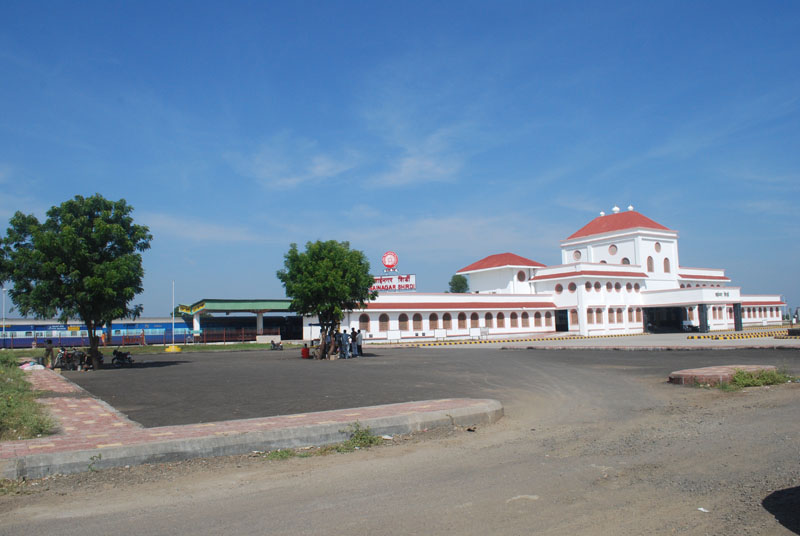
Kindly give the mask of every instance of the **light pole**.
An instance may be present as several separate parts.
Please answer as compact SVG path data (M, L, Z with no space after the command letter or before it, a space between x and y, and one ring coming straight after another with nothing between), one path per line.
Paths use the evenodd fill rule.
M5 316L6 306L5 301L7 289L4 285L2 288L3 299L2 302L2 316L3 320L2 324L3 324L2 328L3 348L7 347L6 346L6 330L5 323L6 325Z

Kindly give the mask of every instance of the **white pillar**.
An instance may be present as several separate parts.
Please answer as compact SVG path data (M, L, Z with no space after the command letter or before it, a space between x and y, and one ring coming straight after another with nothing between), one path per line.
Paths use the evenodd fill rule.
M258 311L260 312L255 313L257 314L256 322L257 334L259 335L263 335L263 312Z
M201 328L200 325L200 313L198 312L193 315L193 331L198 334Z

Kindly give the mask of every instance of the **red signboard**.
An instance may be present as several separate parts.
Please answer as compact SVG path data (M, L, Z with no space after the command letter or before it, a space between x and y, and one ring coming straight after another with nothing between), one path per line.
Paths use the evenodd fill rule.
M396 253L392 251L387 251L382 257L382 262L384 266L388 269L394 269L398 264L399 259Z

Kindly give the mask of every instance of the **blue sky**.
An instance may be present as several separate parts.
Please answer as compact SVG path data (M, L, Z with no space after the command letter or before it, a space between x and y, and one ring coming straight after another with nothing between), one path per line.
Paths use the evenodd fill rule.
M628 206L680 233L681 265L722 268L745 293L782 293L794 307L800 306L800 210L800 5L796 2L219 2L32 2L0 3L0 226L17 210L42 216L48 208L77 194L124 198L134 207L136 221L148 225L156 238L145 256L145 291L139 298L146 316L169 315L173 278L178 304L206 298L282 297L283 289L275 275L290 244L323 239L346 240L366 253L376 273L385 250L398 252L401 272L417 274L419 291L443 291L455 271L485 256L508 251L548 264L560 263L559 242L612 205Z

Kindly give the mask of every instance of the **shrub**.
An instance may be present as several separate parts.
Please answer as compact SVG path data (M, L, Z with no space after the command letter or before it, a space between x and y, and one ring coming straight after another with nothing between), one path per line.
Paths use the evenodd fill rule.
M15 358L4 355L0 359L0 440L27 439L51 433L54 428L54 423L46 414L42 406L38 404L28 382L24 378L24 372L18 368Z

